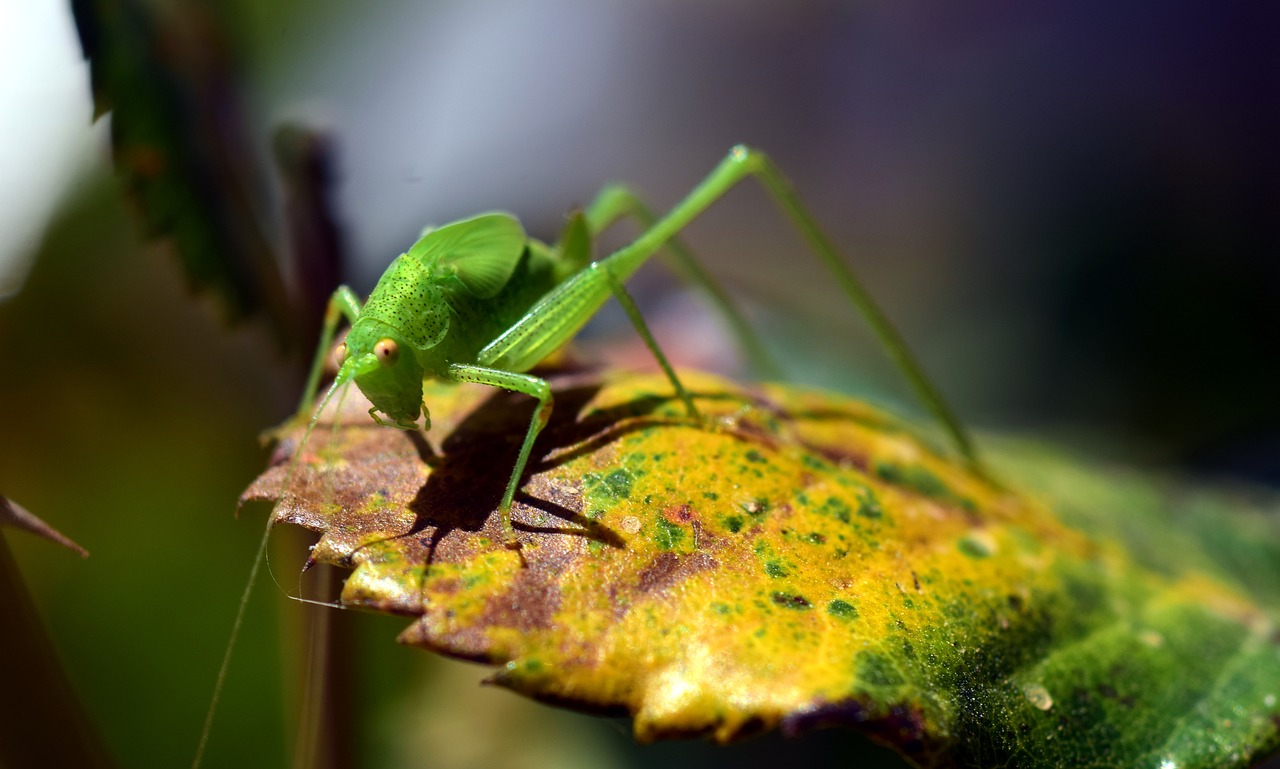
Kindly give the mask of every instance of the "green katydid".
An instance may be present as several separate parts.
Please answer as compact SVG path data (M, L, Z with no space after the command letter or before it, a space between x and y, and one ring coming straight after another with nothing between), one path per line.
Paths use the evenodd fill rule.
M537 436L549 420L554 401L549 383L527 372L575 335L611 296L616 297L669 379L692 419L700 420L695 406L622 284L652 256L667 246L683 274L708 292L759 367L776 370L732 304L674 237L701 213L746 177L758 178L868 322L928 409L935 415L967 462L976 470L982 469L968 436L897 333L828 240L773 162L759 151L738 145L688 196L658 220L626 187L607 186L585 212L572 214L559 241L551 246L527 237L518 221L507 213L486 213L429 230L405 253L392 262L364 304L350 288L340 286L329 302L321 338L298 412L312 415L294 459L295 463L329 400L342 386L354 381L373 404L370 414L378 423L406 429L430 429L429 407L422 400L424 378L484 384L526 394L539 400L497 510L505 544L519 546L510 510ZM646 228L637 240L603 259L591 262L592 240L622 216L636 216ZM352 326L338 352L341 363L332 385L312 411L320 377L340 320L345 317ZM265 535L245 590L195 760L198 766L244 606L265 550Z
M629 213L652 222L645 208L623 188L609 187L584 214L574 214L555 247L528 238L516 219L507 214L487 213L430 230L390 265L363 306L349 287L338 288L330 302L323 334L300 409L309 408L340 316L352 323L345 342L339 348L340 368L331 388L316 409L311 424L337 388L353 380L373 404L370 415L381 424L408 429L430 428L428 405L421 400L424 376L446 381L481 383L529 395L539 400L497 510L506 544L518 544L509 512L536 438L550 416L554 400L548 382L527 372L576 334L612 295L618 299L695 421L697 410L622 284L700 213L748 175L759 178L865 316L929 408L937 415L968 462L977 463L972 447L964 431L881 312L841 260L777 168L764 154L739 145L683 200L632 243L600 261L590 261L592 239L616 218ZM682 249L682 264L704 287L715 288ZM722 295L714 294L736 328L741 318Z

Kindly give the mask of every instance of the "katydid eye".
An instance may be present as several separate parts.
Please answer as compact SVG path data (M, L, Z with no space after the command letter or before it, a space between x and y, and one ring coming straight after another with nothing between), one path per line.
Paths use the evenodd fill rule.
M336 348L334 352L334 359L339 367L344 363L348 356L348 349L346 344L342 341Z
M383 365L389 366L394 364L398 357L398 345L393 339L385 338L375 344L373 350L374 353Z

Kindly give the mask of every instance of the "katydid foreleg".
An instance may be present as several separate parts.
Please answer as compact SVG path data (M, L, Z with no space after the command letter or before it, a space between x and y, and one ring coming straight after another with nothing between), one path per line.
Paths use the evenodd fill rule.
M343 285L338 287L331 296L327 306L321 335L298 408L298 414L308 413L317 392L325 361L329 356L340 318L345 317L349 323L354 323L362 310L362 303L353 290Z
M691 419L702 421L692 399L650 331L639 310L608 262L594 262L572 276L531 308L528 313L496 340L480 352L479 365L451 364L440 376L448 381L481 383L531 395L540 401L531 421L498 510L505 541L510 547L517 544L510 516L510 508L536 438L550 418L554 400L546 380L520 372L530 368L574 334L599 308L611 294L616 298L667 376L677 395L684 403Z

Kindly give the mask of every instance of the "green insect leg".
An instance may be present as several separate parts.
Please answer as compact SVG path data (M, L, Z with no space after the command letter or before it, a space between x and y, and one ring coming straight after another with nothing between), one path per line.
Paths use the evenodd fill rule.
M524 334L520 329L542 326L542 332L566 338L597 310L610 293L616 298L671 383L677 395L685 405L691 420L702 422L692 399L657 342L633 299L605 265L590 263L594 237L585 214L575 210L569 217L552 254L565 274L558 289L536 305L511 329L504 333L503 337ZM516 341L504 354L495 354L488 347L481 351L478 362L498 369L522 371L550 350L531 334ZM502 336L493 345L503 345Z
M447 381L477 383L497 387L529 395L538 399L539 404L534 413L500 504L498 512L505 542L509 547L517 547L518 543L511 520L510 510L515 492L518 487L536 438L549 421L554 403L550 387L546 381L535 376L465 364L450 364L441 377Z
M758 179L809 245L871 327L889 356L900 369L922 402L937 418L971 468L980 473L985 473L968 434L938 391L932 384L899 334L850 269L839 257L832 243L821 230L784 175L764 153L739 145L683 200L632 243L605 259L619 280L625 280L649 257L674 237L702 212L745 178L754 177Z
M621 283L607 268L603 271L608 281L610 289L626 313L644 342L654 356L671 383L677 395L684 403L691 419L700 423L701 418L688 392L679 379L668 359L662 351L633 299Z
M319 386L320 377L324 367L324 362L332 346L340 317L344 316L349 323L354 323L362 309L362 303L352 289L343 284L332 294L327 306L321 335L315 356L313 360L298 408L299 414L307 414L310 410Z
M746 177L754 176L762 183L807 242L875 332L891 359L895 362L926 407L935 415L971 468L985 474L972 443L962 425L924 373L904 341L849 268L840 259L832 245L792 189L790 184L766 155L739 145L682 201L627 246L567 278L531 308L527 314L479 352L477 360L483 365L506 371L526 371L574 335L612 294L610 283L622 283L694 219Z
M679 238L673 237L659 254L659 258L668 256L668 265L677 275L701 290L724 319L753 369L767 378L774 379L785 378L782 369L768 352L734 301L712 277ZM658 219L633 190L621 184L610 184L601 190L586 211L587 223L593 235L598 235L623 218L629 216L637 220L644 228L651 228Z

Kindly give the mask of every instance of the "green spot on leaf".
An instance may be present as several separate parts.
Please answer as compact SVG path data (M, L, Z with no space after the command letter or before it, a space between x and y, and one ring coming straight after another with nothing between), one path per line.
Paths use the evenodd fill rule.
M609 473L603 480L603 485L608 494L616 499L624 499L630 496L632 484L632 476L627 470L619 468Z
M765 571L770 577L777 578L787 577L790 572L782 562L775 560L771 560L765 563Z
M660 516L657 521L657 530L654 539L658 547L662 550L672 550L677 548L685 537L685 529L679 525L673 523Z
M975 532L959 538L958 549L966 555L975 558L988 558L996 551L996 545L993 539L984 532Z
M883 515L883 511L875 494L870 488L864 488L859 491L859 506L857 512L858 516L869 519L880 519Z
M833 616L845 620L851 620L856 619L859 615L855 606L845 601L839 599L835 599L830 602L827 607L827 612Z
M821 514L835 518L844 523L850 523L852 512L848 505L842 500L833 496L826 499L819 511Z
M801 461L803 466L809 469L821 472L829 469L831 465L813 454L807 454L802 457Z

